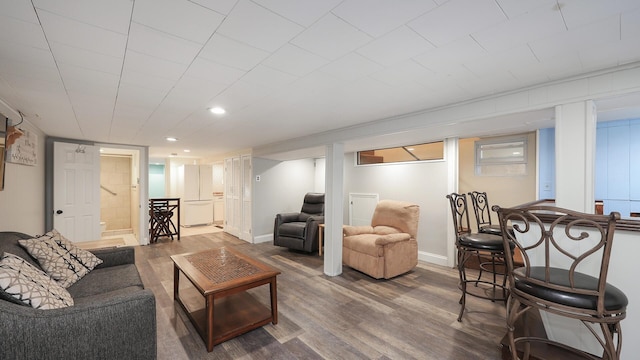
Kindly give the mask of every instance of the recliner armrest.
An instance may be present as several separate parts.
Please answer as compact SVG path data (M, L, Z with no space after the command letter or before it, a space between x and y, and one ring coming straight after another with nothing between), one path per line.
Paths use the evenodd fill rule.
M411 238L410 234L406 233L398 233L394 234L390 234L378 237L375 242L376 245L383 246L392 243L396 243L410 240Z
M365 226L352 226L347 225L343 226L343 232L344 236L350 236L364 234L370 234L374 233L373 227L367 225Z
M306 223L308 224L314 221L320 223L320 224L324 223L324 216L320 215L312 215L307 218Z
M298 220L299 216L299 213L282 213L276 215L276 222L279 224L290 222L295 222L300 220Z

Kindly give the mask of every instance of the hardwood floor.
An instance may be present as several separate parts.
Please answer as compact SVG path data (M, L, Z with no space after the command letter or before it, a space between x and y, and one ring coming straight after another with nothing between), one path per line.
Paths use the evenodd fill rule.
M156 294L158 327L158 359L429 359L501 359L500 341L505 333L504 303L467 297L467 308L462 323L457 322L460 292L457 287L458 275L454 269L421 263L410 273L388 280L376 280L345 266L340 276L330 277L323 274L323 259L315 254L299 253L267 243L252 245L222 232L182 237L181 241L161 240L153 245L136 247L136 262L146 287ZM215 346L211 353L207 352L204 343L181 308L173 300L173 265L170 255L215 248L221 246L231 246L281 270L282 274L278 276L278 325L270 324ZM269 299L268 285L248 291L267 306ZM189 281L181 281L181 286Z

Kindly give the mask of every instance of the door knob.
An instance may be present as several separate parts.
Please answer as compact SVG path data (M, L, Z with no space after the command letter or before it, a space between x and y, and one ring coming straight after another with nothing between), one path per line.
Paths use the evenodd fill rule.
M63 213L63 211L62 210L58 210L57 209L56 214L58 214L58 215Z

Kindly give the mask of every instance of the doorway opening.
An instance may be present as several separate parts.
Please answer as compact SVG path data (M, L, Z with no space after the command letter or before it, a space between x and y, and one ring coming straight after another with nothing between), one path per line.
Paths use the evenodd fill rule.
M140 204L139 203L139 193L137 165L139 156L137 150L101 147L100 152L100 210L101 240L117 241L122 245L140 245L138 230Z

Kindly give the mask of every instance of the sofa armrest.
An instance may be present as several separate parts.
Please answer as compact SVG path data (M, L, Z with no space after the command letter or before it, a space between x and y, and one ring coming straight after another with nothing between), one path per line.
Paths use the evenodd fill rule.
M390 234L378 237L375 242L376 245L383 246L393 243L399 243L397 242L407 241L411 239L411 236L407 233L396 233L394 234Z
M95 268L100 268L131 264L135 264L135 251L133 247L128 246L124 247L120 247L99 249L90 250L90 251L104 262Z
M344 225L343 228L343 235L346 236L350 236L364 234L370 234L374 233L373 227L369 226L356 226Z
M121 291L111 296L107 294L93 301L61 309L39 310L5 301L0 301L0 359L39 359L44 357L54 359L155 359L157 354L156 306L154 294L147 289L134 291Z

